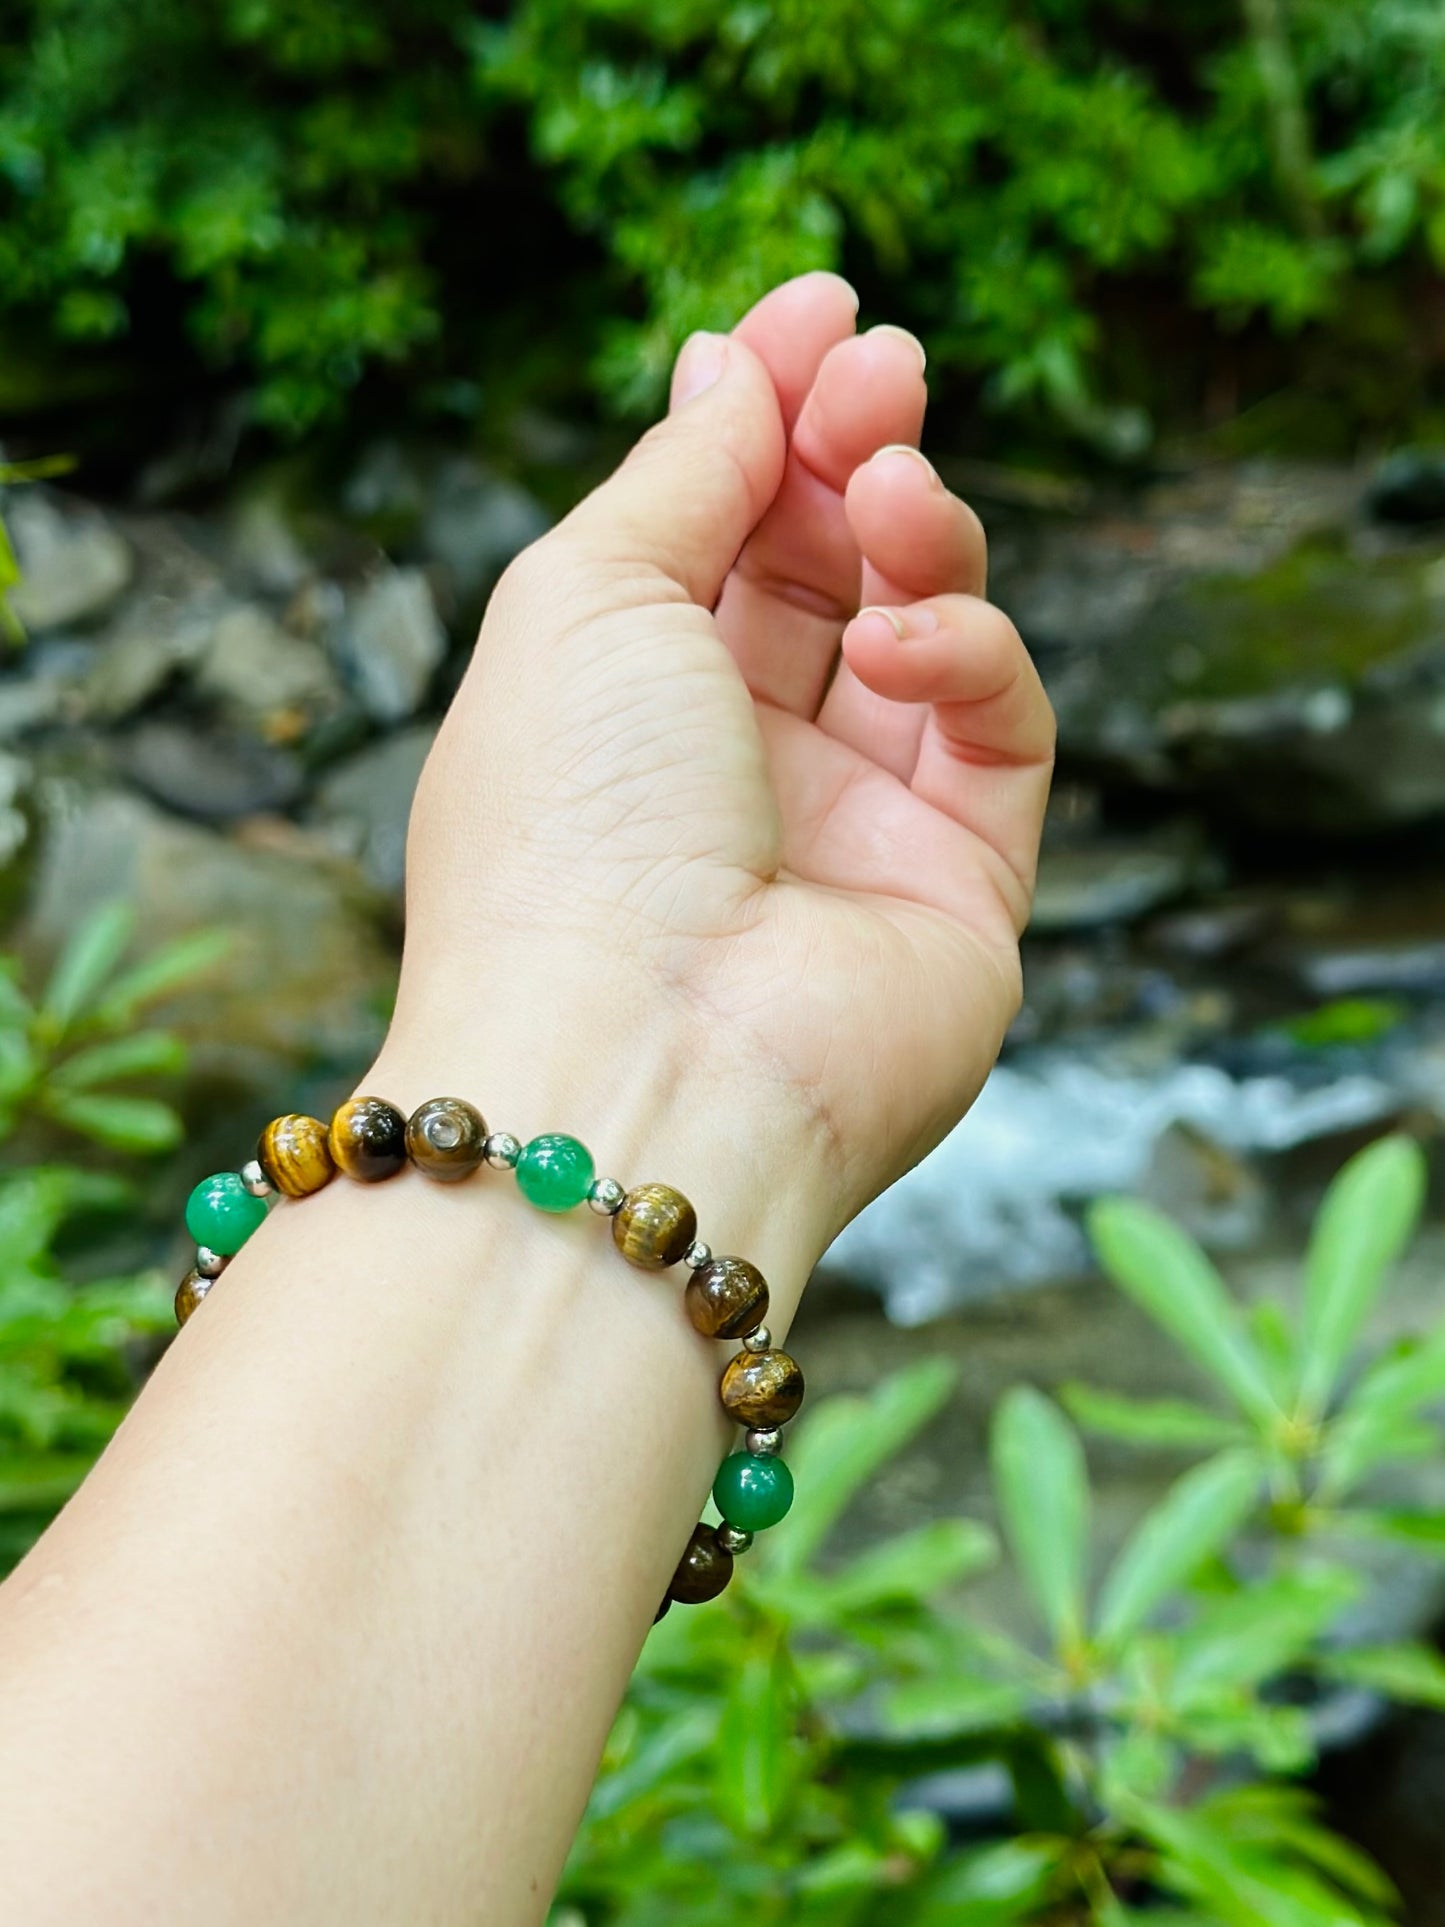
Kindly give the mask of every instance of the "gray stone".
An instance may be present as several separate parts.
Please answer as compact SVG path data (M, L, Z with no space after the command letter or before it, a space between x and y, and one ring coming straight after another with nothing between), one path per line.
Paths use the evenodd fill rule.
M1116 837L1081 847L1045 848L1041 856L1031 927L1038 935L1135 921L1184 893L1202 874L1198 842L1187 832L1128 840Z
M352 596L338 643L343 664L367 713L380 722L398 722L414 714L425 698L432 679L445 654L447 640L424 572L414 569L391 569L378 576Z
M53 674L22 673L0 680L0 742L12 742L55 722L64 713L69 685L63 678Z
M131 582L134 564L130 546L99 512L88 509L62 509L55 499L33 488L10 491L5 500L5 517L23 579L11 595L14 612L31 634L94 621L110 609Z
M278 596L294 595L312 572L310 560L294 529L279 491L262 489L246 495L231 514L229 531L231 562L242 578L263 593Z
M383 891L399 895L403 887L406 834L412 799L420 772L435 735L435 724L417 724L361 751L328 774L317 792L317 814L337 844L358 860L371 880Z
M208 646L223 603L215 591L204 590L195 597L178 603L163 595L148 595L136 603L98 642L92 662L79 691L80 709L87 718L102 723L118 722L145 708L177 674L198 663Z
M315 713L336 707L341 694L335 671L320 646L309 639L290 634L261 609L241 605L218 619L194 679L197 691L246 716L263 718L287 711Z
M219 821L287 808L298 800L304 787L302 770L293 755L250 738L206 733L187 722L156 719L141 725L118 744L117 756L126 774L152 797L178 813L200 819Z
M1427 524L1445 519L1445 448L1412 447L1395 451L1381 462L1366 488L1366 507L1378 520L1409 525Z
M500 477L469 458L457 458L443 465L436 479L422 523L421 542L428 556L442 565L461 604L469 606L491 588L511 558L545 531L550 519L540 504L521 487Z

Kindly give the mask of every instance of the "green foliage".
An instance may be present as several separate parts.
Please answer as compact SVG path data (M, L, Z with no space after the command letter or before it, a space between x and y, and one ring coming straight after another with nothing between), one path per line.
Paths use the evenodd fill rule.
M172 1326L171 1287L155 1272L72 1282L59 1253L69 1225L134 1208L134 1192L120 1177L49 1163L13 1166L0 1176L0 1569L14 1562L73 1490L123 1415L136 1384L136 1366L145 1348ZM171 1147L180 1136L180 1119L163 1101L111 1088L133 1079L175 1075L185 1064L179 1040L164 1030L131 1028L142 1009L191 981L220 955L221 943L206 933L126 963L135 921L125 905L102 904L78 927L37 996L26 995L15 958L0 958L0 1142L30 1123L78 1136L107 1150L146 1155Z
M1148 282L1151 302L1183 326L1190 306L1230 326L1255 318L1283 334L1339 322L1361 275L1375 276L1405 338L1415 276L1445 260L1445 26L1433 0L1359 9L1347 0L1299 0L1289 9L1214 1L1150 18L1115 1L790 0L763 8L742 0L528 0L484 17L461 0L360 0L344 10L290 0L8 0L0 33L0 311L74 345L114 342L142 317L179 310L205 357L252 374L262 417L297 428L334 409L368 366L392 364L471 381L484 338L509 359L550 338L560 368L584 362L621 402L652 403L682 333L728 320L775 278L811 266L843 266L888 292L890 310L927 332L937 367L981 380L998 406L1033 409L1122 454L1138 449L1156 389L1145 354L1118 339L1119 296Z

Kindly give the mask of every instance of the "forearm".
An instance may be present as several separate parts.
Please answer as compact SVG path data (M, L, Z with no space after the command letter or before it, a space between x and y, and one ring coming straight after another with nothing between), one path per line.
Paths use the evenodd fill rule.
M724 1349L700 1339L685 1319L677 1275L633 1271L589 1211L551 1219L530 1211L507 1174L485 1171L452 1188L408 1174L373 1188L342 1182L279 1210L235 1262L165 1360L91 1481L0 1596L0 1859L26 1922L181 1920L527 1922L543 1915L621 1692L727 1439L715 1395ZM786 1146L742 1112L744 1090L683 1076L690 1045L651 1026L603 1049L582 1049L559 1018L555 1054L524 1033L393 1048L365 1083L405 1108L448 1090L488 1103L488 1068L517 1108L490 1121L518 1131L573 1128L623 1180L663 1177L689 1191L714 1246L750 1255L770 1273L773 1330L784 1330L818 1238L799 1145ZM777 1158L792 1162L793 1185L778 1184Z

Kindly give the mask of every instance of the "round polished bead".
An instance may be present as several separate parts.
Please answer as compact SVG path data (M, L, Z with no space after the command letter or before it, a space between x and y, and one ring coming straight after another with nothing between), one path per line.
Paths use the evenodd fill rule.
M675 1571L668 1589L669 1598L683 1604L703 1603L716 1597L725 1589L732 1575L733 1555L720 1545L714 1528L701 1523L693 1532L688 1545Z
M609 1177L595 1179L588 1193L588 1202L591 1209L600 1215L612 1217L620 1208L626 1195L624 1188L617 1180Z
M521 1154L522 1146L516 1137L506 1131L489 1134L484 1149L485 1162L491 1167L497 1169L514 1169Z
M781 1449L783 1435L780 1428L749 1429L745 1435L745 1444L747 1452L756 1457L769 1457L778 1453Z
M778 1456L755 1456L744 1452L731 1454L720 1466L713 1488L713 1500L727 1525L748 1533L765 1530L780 1522L793 1504L794 1482L786 1463Z
M185 1207L185 1221L188 1232L199 1244L228 1257L236 1253L264 1220L267 1211L264 1201L249 1194L237 1172L226 1172L213 1175L201 1181L192 1191Z
M695 1240L684 1255L684 1262L690 1270L698 1271L713 1261L712 1248L703 1240Z
M754 1542L754 1535L751 1531L741 1530L726 1524L717 1527L717 1538L719 1545L735 1557L747 1552Z
M465 1100L443 1097L427 1101L414 1112L406 1124L405 1143L411 1162L427 1176L445 1182L461 1180L475 1171L483 1161L487 1133L485 1121L475 1107Z
M215 1280L193 1268L182 1280L175 1295L174 1304L175 1315L178 1326L183 1326L210 1290Z
M568 1211L586 1199L595 1175L595 1167L591 1154L577 1139L562 1133L549 1133L533 1138L523 1148L516 1164L517 1182L524 1196L538 1208L555 1213Z
M803 1372L793 1358L779 1349L761 1353L741 1352L732 1359L723 1372L719 1393L725 1408L735 1421L745 1426L762 1428L780 1425L793 1417L802 1403L804 1392Z
M246 1190L253 1196L265 1199L273 1194L274 1190L258 1160L252 1159L243 1165L239 1174Z
M229 1262L228 1256L202 1244L196 1249L195 1268L202 1276L213 1280L220 1275Z
M750 1352L761 1353L772 1348L772 1337L768 1325L761 1324L743 1338L744 1347Z
M627 1261L644 1269L662 1269L678 1262L693 1242L698 1227L694 1207L681 1192L661 1183L646 1183L629 1189L613 1220L613 1240Z
M768 1308L768 1286L762 1273L745 1258L717 1257L693 1273L685 1288L684 1300L690 1320L698 1331L709 1337L734 1338L756 1326Z
M406 1119L394 1105L378 1097L362 1096L346 1101L332 1117L328 1139L331 1155L338 1168L349 1177L365 1183L380 1182L397 1174L406 1164Z
M262 1132L257 1147L257 1162L275 1189L288 1197L297 1198L309 1195L324 1187L334 1177L336 1168L329 1146L327 1126L319 1119L305 1114L287 1114L271 1121Z

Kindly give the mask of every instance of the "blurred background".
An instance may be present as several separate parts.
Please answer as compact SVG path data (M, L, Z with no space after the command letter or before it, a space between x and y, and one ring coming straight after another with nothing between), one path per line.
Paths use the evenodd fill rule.
M816 1394L864 1391L886 1370L951 1360L951 1397L846 1515L843 1543L865 1549L952 1511L988 1515L987 1418L1003 1385L1093 1380L1125 1393L1196 1392L1197 1376L1097 1274L1082 1224L1090 1198L1133 1192L1203 1241L1245 1303L1283 1293L1329 1174L1369 1138L1404 1125L1438 1174L1445 1050L1445 17L1437 0L779 0L405 0L0 0L0 592L8 641L0 671L0 1133L0 1547L13 1560L80 1475L153 1356L186 1255L174 1228L194 1177L240 1160L266 1116L331 1106L382 1034L398 955L404 823L414 780L500 568L608 468L661 398L685 332L727 325L773 281L814 266L847 273L870 321L905 323L929 348L929 454L989 525L993 594L1019 624L1058 706L1061 752L1020 1015L994 1082L956 1135L844 1236L817 1280L797 1341ZM1332 1812L1386 1859L1419 1922L1445 1918L1445 1724L1371 1704L1325 1746ZM1150 1442L1094 1452L1095 1535L1108 1548L1182 1462ZM1438 1188L1370 1343L1421 1329L1438 1315L1445 1192ZM1445 1598L1432 1564L1383 1577L1391 1629L1428 1636ZM933 1803L953 1829L999 1826L990 1791L953 1782ZM1422 1508L1445 1503L1439 1458L1418 1450L1394 1475ZM937 1918L1123 1921L1099 1911L938 1914ZM645 1922L613 1894L567 1918ZM699 1896L658 1918L714 1919ZM1239 1920L1313 1921L1279 1904Z

